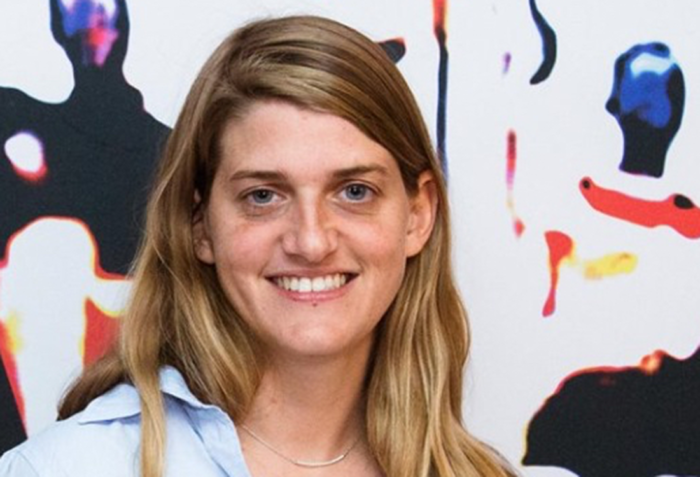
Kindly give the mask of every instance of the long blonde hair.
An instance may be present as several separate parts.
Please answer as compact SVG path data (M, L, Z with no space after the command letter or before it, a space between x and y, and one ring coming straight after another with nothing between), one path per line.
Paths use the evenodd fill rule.
M90 401L120 381L132 382L140 391L142 411L141 470L144 477L161 477L164 467L165 429L163 399L159 390L158 373L163 365L172 365L182 373L194 394L204 401L220 406L236 421L246 414L260 380L262 363L257 360L259 344L223 293L212 268L195 257L192 232L193 217L208 199L219 156L220 134L226 122L242 118L255 101L277 99L343 117L393 154L409 194L416 190L419 173L429 170L437 177L438 210L434 231L422 252L408 260L405 278L395 300L379 325L371 369L367 378L366 429L371 450L387 477L449 477L510 475L497 455L469 434L462 425L462 379L470 345L466 313L457 292L451 269L450 227L445 184L428 133L415 100L397 68L380 47L356 31L330 20L307 15L252 22L236 31L223 42L204 65L189 94L162 156L148 207L145 234L133 269L133 292L125 314L117 347L82 376L63 400L59 415L64 418L84 408Z

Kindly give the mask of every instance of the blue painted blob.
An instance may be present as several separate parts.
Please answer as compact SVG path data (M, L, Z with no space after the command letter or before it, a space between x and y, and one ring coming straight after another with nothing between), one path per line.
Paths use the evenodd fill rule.
M51 0L57 7L53 7L61 18L61 31L57 37L54 30L54 37L61 42L60 37L65 42L72 43L72 47L81 50L81 62L83 66L102 68L110 55L113 46L119 35L119 29L116 24L119 16L119 6L115 4L113 0Z
M667 153L671 143L681 124L684 108L685 88L682 70L666 45L661 43L638 44L619 56L615 64L614 84L606 108L618 121L624 137L624 152L620 169L626 172L654 177L662 177Z
M69 7L63 3L59 2L63 19L63 27L65 34L69 37L82 30L87 30L94 26L95 18L98 17L107 21L106 27L115 28L116 18L117 15L113 13L110 15L103 4L93 0L77 0Z

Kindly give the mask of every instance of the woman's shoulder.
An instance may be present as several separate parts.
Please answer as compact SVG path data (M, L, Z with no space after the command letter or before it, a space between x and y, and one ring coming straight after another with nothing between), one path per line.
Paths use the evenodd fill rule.
M126 477L138 475L140 438L141 406L138 391L130 384L120 384L94 400L82 411L65 420L55 423L0 458L0 477L81 477L85 476ZM200 476L221 475L222 468L232 475L248 476L234 424L219 407L199 401L188 388L182 375L174 368L166 367L160 371L160 385L164 397L167 435L166 458L169 476Z
M122 476L136 474L133 470L137 468L140 412L138 392L131 386L126 384L120 384L105 394L97 398L84 410L65 420L54 423L15 448L4 454L0 460L0 476L7 477L23 476L60 477L91 475Z

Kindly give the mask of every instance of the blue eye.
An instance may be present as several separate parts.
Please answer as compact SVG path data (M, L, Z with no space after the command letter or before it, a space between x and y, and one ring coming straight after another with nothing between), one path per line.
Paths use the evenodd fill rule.
M371 190L366 186L362 184L350 184L344 188L344 193L346 198L351 201L362 201L367 199L369 194L371 194Z
M256 205L263 205L268 204L272 202L275 196L274 192L268 189L261 189L250 192L247 197L249 201Z

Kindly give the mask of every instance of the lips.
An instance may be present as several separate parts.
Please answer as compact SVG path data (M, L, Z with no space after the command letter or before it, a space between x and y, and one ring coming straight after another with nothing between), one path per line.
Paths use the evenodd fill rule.
M275 285L287 291L299 293L315 293L332 291L341 288L356 275L341 273L335 273L326 275L313 277L293 276L281 276L273 277L271 280Z

